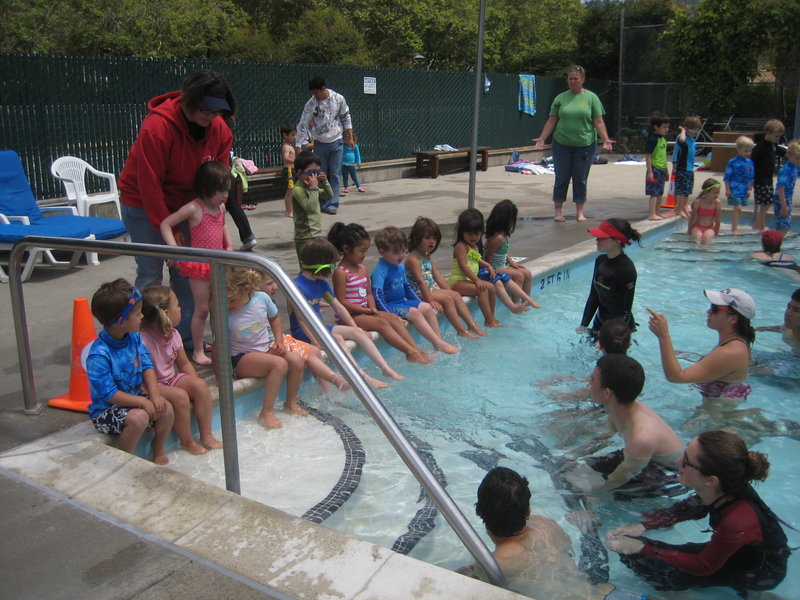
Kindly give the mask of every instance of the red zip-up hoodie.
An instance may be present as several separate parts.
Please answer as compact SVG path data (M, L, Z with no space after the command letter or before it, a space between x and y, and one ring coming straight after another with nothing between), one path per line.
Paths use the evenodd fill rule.
M216 161L229 166L233 137L232 132L222 117L216 117L207 128L203 139L197 141L189 134L189 126L181 108L180 91L173 91L154 98L148 102L149 113L144 120L138 136L131 149L119 179L120 200L124 205L144 208L153 226L158 229L162 220L195 197L194 182L198 168L205 162Z

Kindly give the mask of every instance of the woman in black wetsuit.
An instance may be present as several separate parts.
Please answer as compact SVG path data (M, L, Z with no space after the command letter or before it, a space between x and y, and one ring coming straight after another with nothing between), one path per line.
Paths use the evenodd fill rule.
M596 259L589 296L586 302L582 320L578 332L585 331L594 317L590 331L594 336L604 321L611 318L622 318L632 332L636 329L636 323L631 313L637 276L636 267L623 250L625 245L630 245L632 241L640 242L641 237L639 232L632 228L629 222L623 219L613 218L603 221L599 227L587 229L597 240L597 250L603 253Z
M659 590L681 590L693 587L726 586L734 589L744 598L749 590L771 590L785 578L787 561L790 551L778 517L769 509L749 483L754 480L765 480L770 464L763 453L749 452L741 438L726 431L702 432L688 444L681 461L680 482L696 491L694 495L669 507L645 513L645 520L638 524L619 527L608 532L605 539L608 548L619 553L623 563ZM671 526L678 522L703 518L707 515L713 532L709 542L675 545L648 539L642 535L647 530Z

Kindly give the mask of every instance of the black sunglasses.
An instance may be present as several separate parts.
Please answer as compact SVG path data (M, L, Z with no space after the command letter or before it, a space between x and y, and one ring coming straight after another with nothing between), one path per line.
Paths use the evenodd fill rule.
M684 450L682 461L683 465L690 467L696 470L703 475L708 476L708 474L700 467L690 462L686 453L686 450Z

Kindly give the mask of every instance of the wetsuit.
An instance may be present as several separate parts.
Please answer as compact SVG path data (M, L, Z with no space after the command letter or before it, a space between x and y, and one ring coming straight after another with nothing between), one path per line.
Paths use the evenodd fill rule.
M602 254L596 259L590 293L585 306L581 326L587 327L594 316L592 330L599 330L604 320L618 317L624 319L631 331L636 330L636 324L631 311L634 297L637 274L635 266L627 255L622 253L614 258L609 258L607 254Z
M681 590L693 587L726 586L734 589L745 598L748 590L767 590L775 588L785 577L790 551L778 518L766 505L751 486L747 485L736 497L726 496L709 505L704 505L696 495L668 507L647 513L642 524L646 530L671 526L682 521L700 519L707 515L713 533L710 542L677 545L641 538L645 545L639 553L619 556L623 562L658 590Z

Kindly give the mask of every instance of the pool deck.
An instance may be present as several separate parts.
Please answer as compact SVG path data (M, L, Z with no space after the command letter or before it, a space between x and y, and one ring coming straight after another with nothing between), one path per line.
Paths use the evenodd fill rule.
M85 415L45 407L40 415L24 416L9 295L0 294L0 317L7 326L0 342L3 359L0 401L0 453L0 565L8 598L159 598L164 597L237 598L287 597L404 598L465 597L510 598L516 595L308 523L273 510L270 527L279 527L277 534L267 538L260 505L221 490L200 492L190 478L119 452L84 434L89 431ZM565 204L566 224L552 221L551 176L525 176L494 167L477 174L477 206L486 216L497 201L508 197L518 204L526 238L514 236L512 254L532 260L587 240L586 228L616 215L634 222L646 218L647 201L643 193L644 166L595 165L589 183L588 223L576 223L571 202ZM24 288L39 403L68 390L72 299L91 295L101 282L120 277L135 278L134 262L126 257L105 258L99 266L65 270L37 269ZM390 224L408 228L419 214L437 220L445 237L435 257L443 271L449 266L453 224L467 203L468 172L429 178L362 183L368 192L345 195L337 217L322 215L325 231L335 220L360 222L372 233ZM292 273L295 268L291 221L284 217L281 199L261 204L247 214L259 243L255 250L276 259ZM305 565L307 581L286 582L279 565ZM139 497L142 489L168 488L165 504L154 505ZM246 536L235 536L238 522L257 523ZM352 568L356 555L372 567ZM271 549L266 541L280 538L281 550ZM51 438L45 437L81 423L85 425ZM253 567L245 576L239 567L245 563ZM66 471L84 479L66 481ZM593 243L577 251L591 253ZM48 460L29 461L33 454ZM378 254L372 249L370 267ZM313 536L315 544L302 543Z

